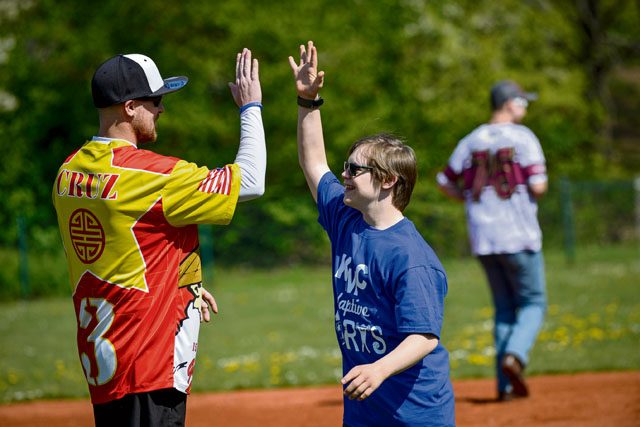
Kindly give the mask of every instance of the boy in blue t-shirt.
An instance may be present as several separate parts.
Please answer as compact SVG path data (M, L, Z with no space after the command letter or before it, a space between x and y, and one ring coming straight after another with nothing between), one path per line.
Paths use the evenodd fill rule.
M354 143L349 151L342 175L343 184L331 173L326 160L319 107L323 103L318 93L323 84L324 73L317 68L317 51L311 40L306 47L300 46L300 63L289 57L298 95L298 145L299 161L319 211L319 221L330 237L333 259L333 282L336 332L343 358L344 427L396 426L455 426L453 389L449 377L448 353L439 341L444 313L444 300L447 290L446 274L438 258L413 225L402 213L409 202L417 174L415 154L412 149L393 136L382 134L364 138Z

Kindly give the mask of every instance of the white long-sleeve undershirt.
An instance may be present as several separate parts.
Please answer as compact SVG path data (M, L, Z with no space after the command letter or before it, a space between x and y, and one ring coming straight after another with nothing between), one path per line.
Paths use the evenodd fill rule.
M239 196L239 202L243 202L249 200L262 196L265 190L266 158L266 147L265 136L261 114L261 110L258 106L254 106L247 109L240 114L240 142L236 158L235 163L239 165L241 172L241 184Z

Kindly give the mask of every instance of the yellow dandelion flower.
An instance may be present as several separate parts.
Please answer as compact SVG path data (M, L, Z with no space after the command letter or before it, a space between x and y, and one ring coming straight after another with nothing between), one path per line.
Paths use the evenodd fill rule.
M470 364L480 366L491 366L493 362L493 358L490 357L482 354L476 354L470 354L467 358L467 360Z
M491 318L493 315L493 308L489 307L484 307L477 311L480 318L486 319L487 318Z
M560 309L558 304L552 304L548 306L548 313L550 316L554 316L558 314L559 314Z
M240 365L238 362L234 361L226 363L223 367L223 369L225 372L232 373L238 371L240 367Z
M594 339L598 341L602 341L605 337L605 331L599 328L592 328L590 329L589 330L589 336Z
M601 322L601 318L599 313L591 313L588 318L589 322L591 323L600 324Z
M618 309L618 307L617 303L610 303L605 307L605 311L608 315L612 315L616 313Z
M16 385L19 381L19 374L14 371L9 371L7 374L7 382L12 385Z

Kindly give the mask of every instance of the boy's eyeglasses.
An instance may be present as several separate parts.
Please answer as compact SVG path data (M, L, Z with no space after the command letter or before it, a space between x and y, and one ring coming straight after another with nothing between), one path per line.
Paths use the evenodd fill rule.
M155 107L159 107L162 101L162 96L157 96L155 97L147 97L139 98L137 99L144 102L147 101L152 102Z
M354 163L348 162L344 162L344 168L343 170L348 173L350 177L356 177L369 171L373 170L374 168L370 166L360 165Z

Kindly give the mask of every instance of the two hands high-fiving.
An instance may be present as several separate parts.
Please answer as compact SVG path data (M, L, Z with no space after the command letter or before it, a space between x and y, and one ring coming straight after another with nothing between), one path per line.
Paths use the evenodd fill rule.
M297 94L301 98L312 101L319 98L319 92L324 83L324 71L318 71L318 53L313 41L308 41L307 46L299 45L300 59L297 63L291 55L288 59L294 76ZM236 80L228 84L236 104L240 107L263 100L259 78L259 67L258 60L252 57L250 50L245 48L242 52L237 54L236 63ZM387 377L376 364L365 364L353 367L340 381L345 386L344 393L351 399L363 400L372 394ZM215 300L211 294L203 288L202 293L203 301L201 305L202 319L207 322L211 320L209 306L214 313L218 312Z

